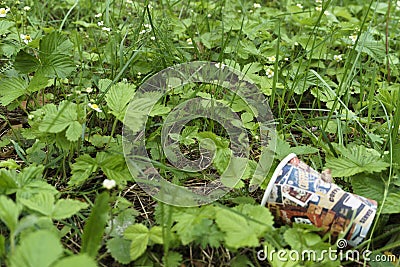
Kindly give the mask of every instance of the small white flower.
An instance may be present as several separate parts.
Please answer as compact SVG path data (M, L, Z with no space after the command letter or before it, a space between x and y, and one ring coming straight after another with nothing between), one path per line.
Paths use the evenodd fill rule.
M318 6L314 8L316 9L315 10L319 12L323 11L322 10L322 6Z
M289 61L289 58L287 57L284 58L285 61Z
M20 37L25 44L27 44L32 41L32 39L30 35L29 34L25 35L24 34L20 34Z
M140 35L144 34L148 31L145 30L143 30L139 32Z
M102 13L99 13L95 15L95 18L98 18L102 16Z
M220 69L224 69L225 65L226 64L220 63L215 63L215 67L219 68Z
M213 16L210 14L208 14L207 17L210 18Z
M316 3L322 3L322 0L315 0Z
M349 38L352 42L354 44L356 41L358 36L356 35L350 35Z
M29 114L28 117L29 120L33 120L34 119L34 115L33 114Z
M301 9L303 9L304 8L302 4L300 3L296 4L297 7Z
M22 9L25 11L30 11L31 9L31 7L30 6L26 6Z
M112 179L111 180L109 179L104 179L103 183L103 187L109 190L115 187L116 185L116 181Z
M297 46L300 44L296 41L295 43L294 41L294 45Z
M192 39L190 38L189 37L186 41L188 45L192 45L193 43Z
M98 26L103 26L104 24L104 22L102 21L100 21L98 22L97 23Z
M239 13L243 12L241 10L237 10L238 14Z
M400 1L397 1L396 4L396 10L400 10Z
M9 11L11 9L7 8L0 8L0 17L6 17L6 15Z
M261 5L258 3L254 3L253 6L255 8L261 8Z
M329 16L330 15L329 11L325 10L324 13L324 15Z
M249 10L249 13L253 13L253 10Z
M151 36L150 39L154 41L155 39L156 41L156 37L155 36Z
M129 4L133 4L133 1L131 0L127 0L126 3Z
M102 111L97 104L88 103L88 106L92 109L100 113L102 112Z
M102 27L102 30L105 31L110 32L111 30L111 28L106 27Z
M270 68L269 67L266 71L266 74L268 78L272 78L274 75L274 71Z
M88 93L91 93L95 90L91 87L88 87L84 90Z
M149 24L144 24L143 26L146 28L151 29L151 25Z
M267 56L267 60L270 62L274 63L276 61L276 57L273 55L268 57Z
M336 62L338 62L342 61L342 55L334 55L333 58Z

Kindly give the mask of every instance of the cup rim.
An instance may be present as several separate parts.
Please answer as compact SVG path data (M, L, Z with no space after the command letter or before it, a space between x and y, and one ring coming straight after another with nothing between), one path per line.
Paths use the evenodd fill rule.
M261 206L265 206L268 198L272 191L272 190L277 178L278 178L280 172L283 168L289 161L298 156L294 153L291 153L288 155L283 159L281 161L276 168L269 182L265 191L261 202Z

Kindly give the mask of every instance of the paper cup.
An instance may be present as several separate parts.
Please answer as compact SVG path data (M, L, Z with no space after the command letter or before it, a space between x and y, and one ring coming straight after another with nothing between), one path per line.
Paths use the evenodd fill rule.
M274 216L276 221L284 224L301 223L312 224L323 229L319 234L324 234L330 232L332 237L336 240L340 233L345 233L344 238L348 240L348 245L353 246L360 244L367 235L376 213L377 207L377 202L345 191L336 184L324 181L321 174L303 162L298 159L296 155L292 153L283 159L275 170L264 194L261 204L263 206L267 205Z

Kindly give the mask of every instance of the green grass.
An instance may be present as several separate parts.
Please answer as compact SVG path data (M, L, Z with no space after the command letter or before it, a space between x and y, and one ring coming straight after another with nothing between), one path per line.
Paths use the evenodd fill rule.
M378 201L378 212L368 237L356 250L370 249L375 255L399 255L400 147L399 138L400 114L399 29L400 7L396 1L260 1L256 3L242 0L154 1L5 1L0 4L5 16L0 18L0 101L1 105L0 146L0 266L30 266L18 260L22 256L37 266L122 266L129 263L133 266L225 266L263 266L267 263L257 260L257 252L263 247L278 249L313 249L336 248L329 236L320 237L315 229L299 225L291 227L274 225L267 209L258 206L274 167L290 152L296 152L302 160L319 171L330 168L335 182L347 191ZM223 125L209 118L194 119L184 126L180 138L181 153L193 158L199 157L199 143L212 139L217 152L210 167L198 172L188 172L172 166L163 151L161 140L163 122L174 107L194 97L210 98L234 108L247 132L250 143L250 163L237 186L217 202L200 208L183 208L169 206L152 198L141 189L130 173L122 149L122 129L127 105L141 86L158 72L175 65L193 61L209 61L221 63L242 72L254 82L266 99L274 116L278 140L273 165L264 182L256 191L249 190L250 179L262 152L258 123L249 108L220 86L188 84L169 91L156 103L154 115L148 116L146 124L146 148L158 171L177 185L195 185L219 175L227 168L231 151L229 137ZM329 261L325 259L321 266L393 266L364 261ZM35 247L41 237L54 246L53 255L39 260ZM100 218L107 226L95 236L88 234L93 225L84 227L88 218ZM155 95L145 95L137 100L137 110L149 104ZM116 187L108 190L102 186L105 178L116 181ZM311 260L285 266L316 266ZM272 266L285 265L271 260L268 264ZM137 111L137 123L144 123Z

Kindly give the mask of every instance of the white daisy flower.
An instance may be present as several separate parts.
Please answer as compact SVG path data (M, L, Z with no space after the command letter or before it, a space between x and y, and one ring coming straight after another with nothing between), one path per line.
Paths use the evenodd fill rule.
M102 184L104 188L108 189L109 190L115 187L116 185L116 181L112 179L111 180L109 179L104 179L103 184Z
M29 34L25 35L24 34L20 34L20 37L25 44L27 44L31 42L32 40L31 36Z
M88 103L88 105L89 107L97 112L101 113L102 111L97 104Z

